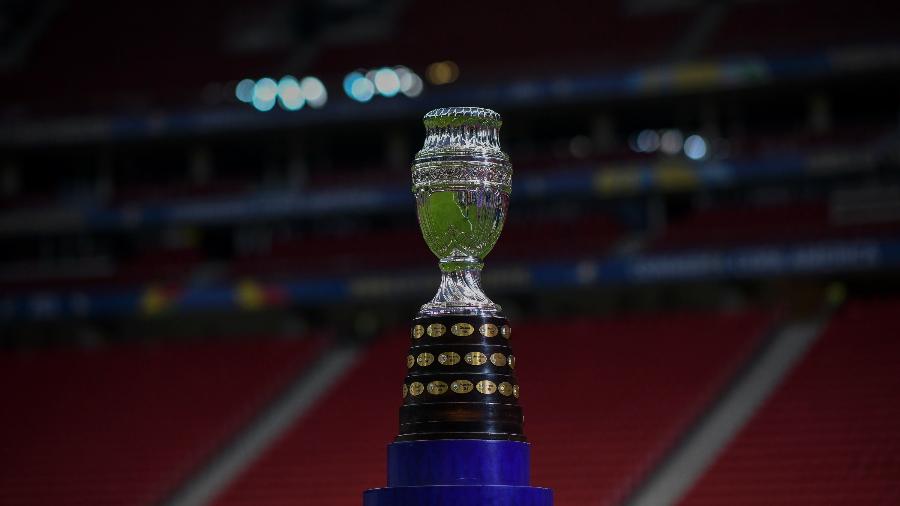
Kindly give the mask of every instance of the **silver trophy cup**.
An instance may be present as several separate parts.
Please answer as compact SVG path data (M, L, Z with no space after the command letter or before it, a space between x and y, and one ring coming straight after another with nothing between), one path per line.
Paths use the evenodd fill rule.
M412 190L416 199L418 219L425 241L438 259L443 278L435 297L421 308L420 315L462 314L497 315L501 308L485 295L480 285L480 276L484 257L491 251L501 232L508 209L512 171L509 158L499 147L499 129L502 123L500 116L492 110L474 107L453 107L433 110L425 115L426 138L423 149L417 153L412 169Z

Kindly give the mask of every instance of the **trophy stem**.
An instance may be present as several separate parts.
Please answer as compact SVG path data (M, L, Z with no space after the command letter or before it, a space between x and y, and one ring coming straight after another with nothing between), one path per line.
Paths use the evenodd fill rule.
M484 264L476 257L451 257L440 260L440 266L442 273L441 283L435 296L430 302L423 305L419 314L432 316L449 314L492 315L497 315L501 308L486 296L481 287L481 271Z

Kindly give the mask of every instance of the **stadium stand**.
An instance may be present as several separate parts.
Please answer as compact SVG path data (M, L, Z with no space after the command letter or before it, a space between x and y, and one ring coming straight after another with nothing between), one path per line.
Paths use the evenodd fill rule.
M433 266L435 259L424 244L418 229L358 232L347 235L312 235L308 237L273 241L269 251L237 257L233 265L233 275L267 275L340 273L344 274L378 270L418 268ZM621 232L621 228L612 217L604 215L589 215L571 219L547 219L535 220L521 219L504 227L503 239L491 254L491 259L516 260L554 258L572 258L580 255L594 257L604 254ZM407 245L403 249L396 245Z
M384 65L396 60L418 65L430 63L439 54L452 58L468 68L474 68L480 77L498 77L496 62L492 55L499 52L513 59L511 67L527 69L527 74L549 72L565 65L569 69L590 62L591 66L632 64L657 58L680 34L679 27L689 21L694 10L690 7L667 9L651 13L631 13L615 2L600 3L580 0L568 3L565 9L548 9L545 3L535 0L520 2L505 0L490 4L468 1L438 6L421 3L412 3L397 23L394 37L388 42L324 47L313 63L312 68L321 73L342 72L359 65ZM440 19L442 24L464 26L471 21L472 12L477 12L480 26L499 26L523 34L533 33L532 37L448 37L444 31L434 29L434 19ZM532 12L541 12L543 29L537 30L533 23ZM561 46L579 49L562 53L556 49Z
M833 0L573 0L563 6L541 1L257 0L154 2L13 0L0 5L0 137L0 506L173 504L234 454L295 392L288 385L319 391L314 378L329 345L360 359L347 370L334 365L335 384L236 477L227 474L215 502L221 506L358 505L363 489L385 484L385 445L395 436L407 329L389 330L434 293L439 270L417 227L408 164L422 144L422 114L434 107L477 104L502 113L501 144L515 167L511 207L501 238L486 260L486 292L510 312L536 485L554 488L557 506L629 504L701 433L710 408L738 398L730 381L756 366L798 310L815 312L848 297L819 340L684 500L686 504L900 504L900 382L897 378L900 251L900 29L900 3ZM280 86L265 111L263 78L320 78L328 103L292 110ZM377 90L377 70L412 71L422 80L418 92ZM331 339L278 340L269 331L304 327ZM442 81L429 71L441 66L459 70ZM354 93L353 82L372 87L372 98ZM249 333L237 341L221 331Z
M132 5L128 8L117 2L103 0L87 6L64 5L50 27L59 37L48 37L41 40L27 64L16 73L16 78L32 84L23 89L24 99L54 95L51 83L41 83L44 70L52 67L57 76L66 75L69 93L78 93L84 100L33 100L34 111L42 113L78 112L116 109L135 105L134 95L152 87L154 97L166 103L182 104L195 102L203 85L211 79L231 79L235 73L253 69L269 68L284 56L283 52L244 54L230 54L222 50L218 32L225 24L228 12L206 2L192 2L178 5L178 15L172 16L169 9L149 4ZM167 26L171 36L157 44L147 44L143 41L154 39L158 26ZM103 30L84 30L100 19L108 18L119 22L106 25ZM72 58L84 54L96 55L92 59ZM158 63L167 68L165 74L157 71ZM164 54L171 57L161 59Z
M310 235L306 237L273 240L269 251L239 257L235 260L233 274L238 275L260 275L269 276L289 273L304 275L330 273L337 273L428 265L432 256L425 246L415 247L422 241L414 229L404 230L354 233L350 234ZM410 245L405 248L396 248L398 244ZM380 252L373 256L372 251ZM365 245L364 250L359 247Z
M115 178L104 184L97 174L50 177L59 163L71 163L57 159L45 160L38 157L27 159L23 165L36 174L24 180L19 194L0 200L0 210L49 210L61 208L127 209L130 205L159 206L164 209L173 204L189 202L213 202L225 198L248 199L272 189L284 190L284 182L267 182L263 174L250 168L262 162L258 157L251 158L246 167L227 172L218 170L230 160L226 145L213 144L212 158L217 169L211 181L193 182L186 162L190 151L185 147L170 154L169 158L136 166L127 158L115 162ZM802 129L728 136L728 153L709 153L714 161L719 158L736 163L760 163L759 158L768 155L792 155L815 158L843 149L868 152L876 142L897 133L894 123L877 122L843 126L825 133ZM643 163L685 162L682 158L652 153L638 153L621 143L608 150L594 150L583 156L575 156L567 149L554 149L554 145L567 144L571 138L561 135L550 139L536 139L528 143L527 149L510 150L517 175L553 176L572 172L594 170L603 171L631 166L635 171ZM334 163L341 150L322 147L328 167L308 167L302 181L289 183L296 190L406 189L410 169L406 166L396 167L381 161L358 165ZM149 172L158 180L142 180ZM166 167L166 173L157 174L159 167Z
M900 420L897 397L900 392L900 377L897 372L900 361L900 321L895 316L900 309L900 299L878 301L853 301L839 311L814 347L769 401L761 408L680 503L692 506L712 505L847 504L894 504L900 501L900 460L900 435L897 430Z
M359 66L406 65L428 65L438 55L454 58L483 77L497 77L492 55L499 52L518 57L517 64L528 63L529 74L560 68L558 47L570 46L581 50L569 56L566 63L620 65L656 59L680 34L678 28L692 18L693 8L669 9L656 13L631 13L614 3L574 2L566 9L546 9L546 5L538 1L520 2L503 1L488 6L474 1L440 7L419 2L409 5L394 19L383 13L385 28L392 28L393 36L387 40L371 35L353 43L331 44L325 31L304 41L314 48L310 71L332 78ZM143 4L127 10L115 2L103 1L81 9L65 7L51 26L61 38L41 41L28 65L15 75L23 82L39 83L40 71L51 63L59 74L70 76L69 85L88 99L82 104L73 104L58 99L45 104L33 100L42 112L53 110L83 111L136 105L128 94L152 88L156 103L190 104L196 101L205 83L215 80L226 81L246 72L262 74L289 56L291 47L283 43L259 50L223 50L219 32L243 14L245 25L269 15L302 15L314 23L319 14L314 6L300 13L281 10L272 1L255 6L250 2L221 9L202 1L180 6L179 16L169 16L167 10ZM536 37L490 38L491 51L484 51L485 41L479 37L447 37L443 31L434 29L433 20L440 17L443 23L463 25L475 9L484 25L495 25L527 33L532 31L532 16L523 14L539 8L548 26L559 28ZM154 46L139 42L153 37L153 27L164 25L179 35ZM102 32L86 33L82 29L94 20L108 16L124 20ZM26 98L54 97L50 84L30 86ZM165 61L165 74L142 62L158 60L160 54L178 55ZM93 62L73 61L71 54L98 54ZM203 27L196 26L193 19L204 19ZM110 40L124 42L111 47ZM370 10L391 10L385 7Z
M736 313L684 312L574 321L521 325L514 344L517 355L525 357L519 369L526 415L526 435L540 444L534 446L533 480L555 489L555 505L568 506L591 504L619 504L652 466L660 460L709 403L714 399L744 359L756 348L773 319L768 313L753 310Z
M405 368L401 361L408 346L408 332L403 329L388 333L374 344L329 392L243 474L233 481L231 485L213 504L228 506L265 504L270 506L295 505L299 498L315 498L316 505L325 506L359 503L362 490L383 484L386 468L386 444L396 435L401 383Z
M766 245L828 240L895 236L900 234L900 222L895 221L882 223L843 225L832 221L829 204L823 201L799 202L777 205L718 205L713 208L699 209L683 218L672 223L661 237L652 244L651 249L657 251L696 248L719 248L752 245Z
M158 249L153 249L141 252L121 265L117 275L117 282L153 281L160 282L182 279L204 260L202 253L195 248L183 247L184 248Z
M868 44L883 44L887 41L897 41L898 37L891 20L896 19L898 12L896 4L877 5L868 3L851 5L837 0L821 1L803 0L787 2L766 1L734 2L725 20L720 25L706 47L708 53L718 55L748 53L788 53L805 50ZM758 27L766 27L766 31L760 31Z
M345 275L433 267L435 259L424 243L418 231L411 222L407 228L380 230L365 229L341 233L301 233L263 241L252 251L235 253L227 262L225 277L235 280L248 278L271 279L299 278L327 275ZM188 283L192 274L210 260L201 246L184 246L172 248L156 247L143 248L130 257L112 260L113 252L103 257L104 269L89 270L83 267L89 262L72 262L72 272L15 272L15 276L0 277L0 288L10 293L27 293L42 290L63 289L76 290L134 286L150 283L158 285L182 285ZM571 259L580 257L595 258L604 255L622 234L622 228L613 217L601 214L589 214L572 219L563 217L520 217L505 226L503 237L492 257L505 261L539 260L548 258Z
M317 338L295 340L249 339L233 342L218 341L181 344L122 344L94 350L47 350L0 354L0 391L4 413L0 435L0 504L33 505L151 504L160 502L275 396L321 349L323 342Z
M623 497L713 399L744 358L755 348L771 321L769 313L751 310L734 313L675 313L602 319L517 322L513 340L517 355L530 358L518 367L523 390L527 436L541 444L534 447L534 481L557 489L556 505L613 504ZM267 504L273 506L295 504L298 497L315 497L318 506L343 505L359 502L359 490L384 484L385 444L397 431L393 407L399 405L399 385L404 366L396 365L388 375L387 363L395 363L407 347L406 331L398 330L380 339L330 393L278 441L214 503L220 506Z

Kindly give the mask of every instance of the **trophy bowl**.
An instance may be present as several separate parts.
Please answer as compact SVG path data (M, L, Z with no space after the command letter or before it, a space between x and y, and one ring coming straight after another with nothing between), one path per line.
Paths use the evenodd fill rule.
M472 107L452 107L433 110L425 115L426 138L423 149L416 155L412 170L413 190L416 200L418 220L427 245L438 258L442 274L441 284L435 297L422 307L421 314L431 315L446 314L497 314L501 308L486 296L480 286L480 274L485 256L490 252L500 235L508 209L512 168L508 157L499 147L499 129L502 123L499 114L488 109Z

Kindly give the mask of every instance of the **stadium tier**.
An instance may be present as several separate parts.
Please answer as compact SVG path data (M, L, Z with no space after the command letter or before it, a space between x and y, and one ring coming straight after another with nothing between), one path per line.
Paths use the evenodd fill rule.
M323 236L274 241L270 253L250 255L236 260L234 274L251 276L297 274L348 274L372 271L420 269L430 267L434 258L422 241L418 230L410 229L347 234L336 236ZM511 261L519 261L548 258L570 259L580 257L596 257L604 254L620 233L620 226L608 215L597 215L568 219L518 220L504 228L504 242L498 244L491 257ZM396 248L398 244L408 245L404 248ZM383 252L372 256L372 251ZM570 240L579 235L577 242Z
M221 265L224 260L229 268L219 276L223 280L259 279L301 279L307 277L340 276L427 268L433 259L410 222L406 228L377 229L359 228L336 232L297 232L281 236L261 235L247 252L234 251L232 258L211 259L202 245L192 246L142 248L117 262L107 256L71 263L70 271L12 270L3 273L0 283L10 294L59 289L76 290L140 286L152 283L159 285L187 285L195 273L211 262ZM835 241L895 239L900 236L900 218L873 211L847 224L834 207L824 200L799 199L779 204L715 203L673 216L659 237L650 236L643 251L656 254L690 250L714 251L743 247L762 247ZM595 211L577 216L532 214L512 218L491 257L512 264L548 260L601 259L613 253L614 246L633 237L612 213Z
M707 209L700 209L679 220L673 220L661 237L652 243L651 250L658 251L684 249L725 248L752 245L784 244L846 239L890 237L900 237L900 219L894 220L889 217L879 218L880 222L865 224L837 224L826 201L802 202L778 205L720 205Z
M167 342L126 344L87 350L39 350L0 353L0 395L5 413L0 424L0 504L28 506L49 505L102 505L155 504L161 502L255 416L292 379L318 354L323 342L316 338L288 341L259 337L235 342L216 341L188 344Z
M323 506L341 506L359 503L361 491L382 484L385 475L386 461L385 444L395 436L397 431L397 412L401 403L401 387L406 366L401 362L408 347L409 333L408 329L398 329L383 336L357 360L356 364L333 385L316 404L224 491L213 503L219 506L257 505L278 506L296 505L298 498L315 498L315 504Z
M340 276L391 270L421 269L432 265L433 256L422 241L419 232L411 226L406 229L333 233L314 233L282 238L273 238L270 243L258 244L258 250L236 255L229 263L226 279L291 279L307 277ZM179 247L175 248L146 248L117 263L103 262L104 267L94 272L84 268L87 262L74 265L79 270L71 275L43 275L38 271L30 273L7 273L7 279L0 279L0 286L11 294L61 288L77 290L135 286L149 283L176 285L187 284L197 269L203 268L206 255L200 247ZM508 261L524 261L548 258L570 259L599 257L606 253L621 233L621 226L610 216L597 214L570 219L550 217L516 220L507 227L503 242L499 244L493 256ZM374 256L371 251L384 252ZM570 238L581 236L576 242Z
M900 308L900 299L879 301L855 301L840 309L810 352L721 454L681 503L686 506L718 505L857 504L893 504L900 501L900 431L900 405L896 402L900 391L900 341L900 321L895 317Z
M528 437L535 442L533 459L534 481L555 488L557 505L614 504L623 499L650 468L661 459L716 396L764 336L773 319L769 313L755 310L721 314L702 312L669 313L601 319L531 321L513 322L513 343L517 356L530 358L517 361ZM408 347L407 331L399 329L382 337L341 381L215 501L218 506L265 505L274 506L295 504L297 497L315 497L318 506L345 505L358 501L358 490L382 485L385 466L385 443L396 435L396 409L399 405L404 366L395 363Z
M620 504L653 466L667 453L709 404L714 401L737 369L761 341L772 321L772 316L759 310L730 313L667 313L574 321L552 321L522 324L515 344L517 356L531 358L517 366L526 416L526 433L534 442L534 481L554 488L556 505Z
M632 65L636 63L657 60L664 56L667 46L679 37L679 25L686 24L697 11L692 7L663 9L659 12L630 12L613 2L593 2L581 0L567 3L565 9L548 9L546 4L536 0L517 2L506 0L488 4L469 0L443 5L418 2L410 4L397 22L395 35L389 42L324 46L313 62L312 68L325 74L342 72L349 68L381 65L388 61L401 61L408 65L428 65L436 53L451 57L483 78L495 79L501 76L493 54L502 53L512 58L504 63L506 67L527 69L527 74L546 73L565 65L569 68L589 62L591 66ZM480 27L485 27L483 32L470 37L451 36L434 25L437 18L447 26L465 26L473 12L478 12ZM507 38L493 37L488 27L502 27L524 36ZM531 12L540 11L543 19L542 28L535 27ZM578 51L566 51L563 62L558 47L578 48Z
M888 41L896 42L900 39L891 21L897 18L900 12L895 4L878 5L870 3L851 5L838 0L817 1L805 0L786 2L766 0L751 2L736 2L731 5L730 11L711 38L706 49L708 54L775 53L795 53L803 50L866 45L880 45ZM767 27L763 32L759 27Z
M198 1L179 6L179 16L170 16L167 10L139 3L128 10L115 2L95 2L82 8L63 7L50 25L59 37L46 39L35 47L27 65L13 74L30 106L42 112L109 110L136 105L132 95L138 94L156 104L193 105L209 82L224 82L247 76L261 76L291 57L291 30L302 31L299 41L305 45L306 70L336 83L352 69L404 64L421 68L441 58L452 58L462 65L464 82L504 79L514 76L628 67L638 64L664 62L682 54L686 32L710 30L692 50L699 55L778 54L838 48L863 44L876 45L898 40L885 6L870 4L849 8L842 2L791 1L786 4L770 1L751 1L728 4L722 13L708 14L709 5L693 2L568 2L566 9L550 9L542 2L531 0L524 2L459 2L449 5L414 2L407 4L362 5L362 15L344 6L299 5L287 6L274 2L234 2L217 9ZM78 103L62 100L50 81L40 77L43 69L52 66L58 75L67 75L67 85L84 99ZM81 27L105 16L120 20L103 30L87 34ZM155 45L145 44L159 24L165 24L174 36ZM435 19L457 28L468 36L451 36L435 27ZM466 21L476 11L480 18L477 27L467 27ZM496 37L487 27L494 27L514 36ZM272 34L255 33L273 19L280 19L268 27ZM88 53L97 55L88 62L71 56ZM541 12L542 24L535 28L533 12ZM232 40L222 43L225 30L235 32ZM353 33L362 22L373 25L369 29ZM172 55L159 64L157 54ZM204 19L201 27L191 19Z
M632 14L612 3L601 3L603 10L598 12L596 3L580 1L565 9L547 9L543 3L531 0L525 3L504 1L487 5L477 2L448 5L417 2L406 5L369 6L368 15L354 19L341 11L340 5L332 12L318 5L279 6L276 2L237 2L215 8L200 1L181 5L177 16L149 4L139 4L127 9L117 2L96 2L83 8L63 7L51 26L61 38L45 40L35 48L27 66L14 74L18 83L29 83L22 98L31 99L32 107L43 112L113 109L128 101L127 95L140 92L157 103L183 105L195 102L209 81L226 81L250 75L263 75L291 55L292 47L282 39L292 34L259 35L252 30L274 15L283 19L275 30L291 31L291 23L300 23L305 30L302 41L312 49L308 71L337 81L354 68L404 64L423 67L441 56L454 58L483 78L497 77L495 61L491 56L499 51L518 56L518 65L527 61L534 72L535 56L545 69L559 69L558 48L569 46L582 48L577 54L572 54L569 63L603 62L608 66L660 59L668 45L679 36L678 27L689 20L694 9L666 9L663 13ZM487 26L493 24L522 33L522 38L490 37L491 51L485 51L484 36L452 37L434 27L434 19L459 26L476 10ZM52 86L38 77L48 64L60 75L68 76L68 86L86 100L72 104L55 97ZM531 9L542 9L550 27L559 22L560 29L530 37L532 18L523 14ZM333 43L361 19L381 26L374 32L363 32L342 43ZM120 21L99 32L85 33L83 26L103 17L114 17ZM154 27L164 24L177 35L149 46L141 41L153 38ZM223 47L221 31L228 29L243 34ZM168 54L163 71L145 62L158 60L158 54ZM73 60L71 54L96 53L92 61ZM315 25L328 22L338 26L330 32ZM381 32L389 30L393 33L387 41ZM202 27L193 21L203 19ZM516 68L508 61L506 68Z
M864 122L823 133L803 128L785 132L780 131L750 134L729 133L727 152L717 152L712 144L703 160L672 159L657 152L636 152L621 142L609 150L574 156L568 148L560 150L559 143L568 145L570 138L530 139L527 144L511 152L518 175L513 186L531 191L536 187L549 187L544 193L554 196L553 180L575 174L618 180L618 184L607 188L582 187L581 192L599 193L604 198L627 196L639 190L677 191L687 184L701 188L736 185L760 179L786 181L799 176L821 177L834 163L860 172L891 153L882 146L897 137L894 123L878 122L870 125ZM17 194L0 200L0 211L34 211L68 210L91 217L101 213L136 212L135 206L147 208L150 213L177 213L174 209L188 204L228 202L245 203L262 195L281 196L288 189L311 197L318 193L366 189L391 194L404 189L409 175L408 167L381 163L354 164L330 162L327 168L311 167L300 181L266 181L266 175L252 169L261 162L259 153L249 156L243 167L216 174L212 181L192 182L187 162L190 153L185 147L167 150L166 156L160 157L152 149L116 162L115 177L103 182L92 166L77 170L72 157L27 157L24 165L29 169ZM629 185L628 176L667 168L683 174L680 181L647 181L635 189ZM230 163L229 144L213 143L211 157L216 168ZM47 177L62 163L71 171L52 179ZM323 148L329 159L340 157L340 151ZM718 177L704 177L704 172L715 172ZM91 228L89 218L78 225ZM389 210L383 201L376 209Z

